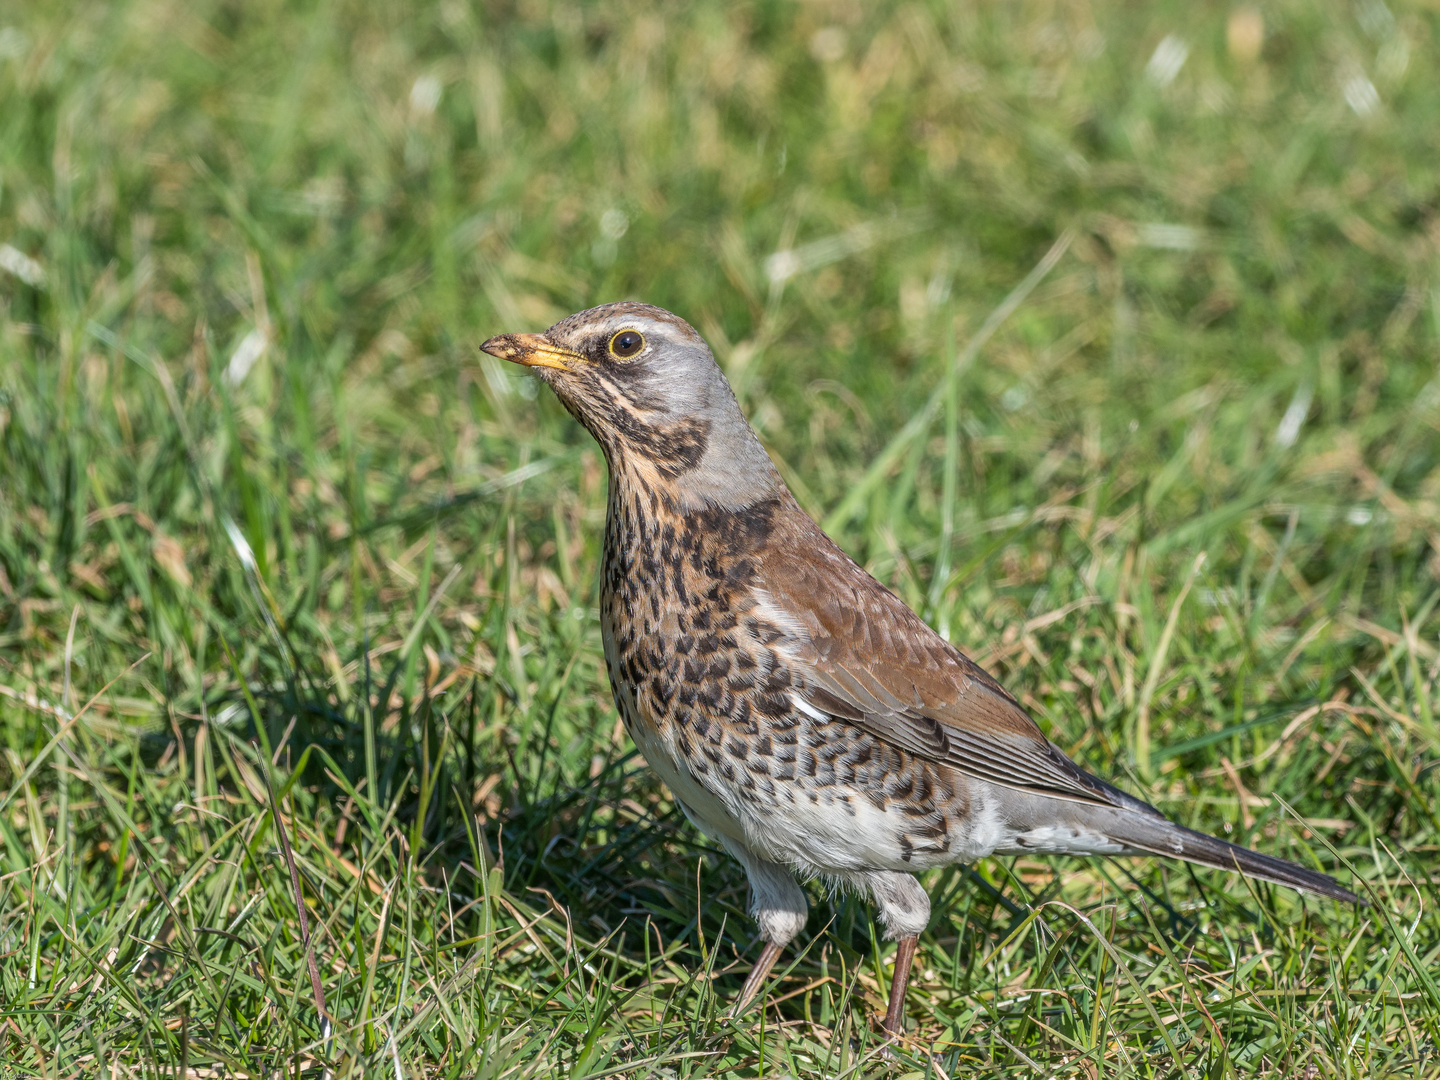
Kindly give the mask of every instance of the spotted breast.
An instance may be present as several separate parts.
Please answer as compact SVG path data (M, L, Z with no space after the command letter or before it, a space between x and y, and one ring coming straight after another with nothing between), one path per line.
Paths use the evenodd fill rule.
M763 578L766 555L789 508L788 492L738 512L715 508L685 515L668 493L618 475L610 497L601 594L601 617L608 672L618 709L633 740L703 831L812 874L843 878L856 871L917 869L954 859L970 804L969 785L952 771L890 745L857 725L834 719L809 704L805 677L791 658L798 632L770 602Z

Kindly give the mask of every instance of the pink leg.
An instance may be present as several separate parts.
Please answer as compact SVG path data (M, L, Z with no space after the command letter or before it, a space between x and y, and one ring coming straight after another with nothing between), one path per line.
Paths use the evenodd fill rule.
M911 967L918 943L918 937L910 936L899 940L897 949L893 979L884 1028L892 1037L903 1032L903 1014L904 1000Z
M767 941L760 956L747 979L731 1012L731 1017L737 1017L743 1013L750 1002L757 995L783 950L783 945Z

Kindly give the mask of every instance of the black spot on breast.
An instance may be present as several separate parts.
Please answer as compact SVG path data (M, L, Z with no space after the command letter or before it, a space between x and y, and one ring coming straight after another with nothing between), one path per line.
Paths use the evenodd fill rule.
M763 645L770 645L781 639L784 635L772 624L752 617L746 620L746 629L750 635Z
M943 815L937 815L937 819L927 824L913 826L913 833L918 837L932 842L946 838L948 834L948 828Z
M701 527L719 550L741 554L754 550L768 540L774 530L776 517L781 507L779 497L761 500L741 509L711 508L698 515Z
M788 697L781 694L773 694L761 693L754 696L754 704L755 711L767 717L778 718L788 715L791 710L791 704Z
M673 480L698 465L708 445L710 422L702 418L688 416L667 424L649 423L622 406L603 410L603 421L586 425L604 445L597 428L608 428L608 437L623 444L624 448L652 463L663 476ZM621 387L612 382L621 393L639 406L635 387Z

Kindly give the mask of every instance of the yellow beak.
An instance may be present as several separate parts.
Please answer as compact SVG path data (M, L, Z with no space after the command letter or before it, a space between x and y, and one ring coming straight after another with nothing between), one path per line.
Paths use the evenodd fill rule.
M564 371L572 370L576 364L586 362L586 358L580 354L556 345L543 335L527 333L514 334L503 334L487 340L479 347L484 351L497 357L527 366L552 368Z

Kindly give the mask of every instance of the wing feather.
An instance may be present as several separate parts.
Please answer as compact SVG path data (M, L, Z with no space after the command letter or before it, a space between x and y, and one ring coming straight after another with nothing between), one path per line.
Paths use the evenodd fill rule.
M762 608L791 628L782 646L804 679L798 691L812 709L862 727L896 747L994 784L1059 798L1113 806L1137 802L1079 768L1045 736L1023 707L980 667L938 635L893 594L853 562L797 508L787 537L770 547L761 559Z

